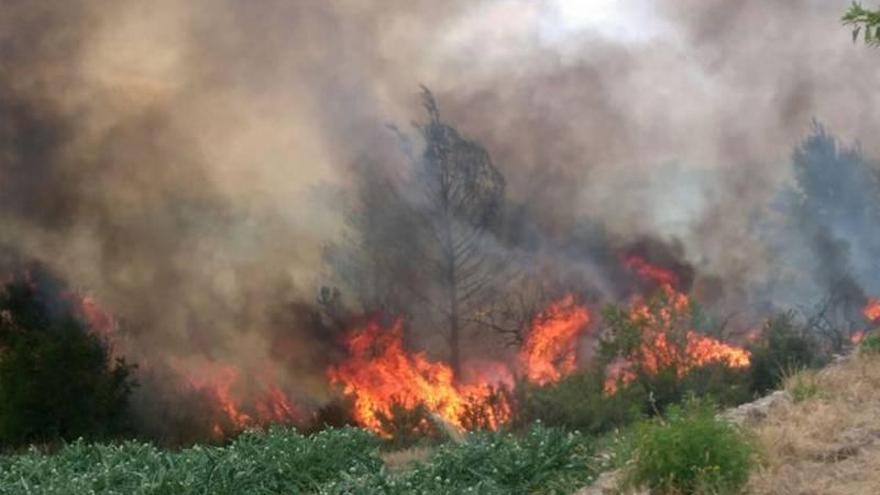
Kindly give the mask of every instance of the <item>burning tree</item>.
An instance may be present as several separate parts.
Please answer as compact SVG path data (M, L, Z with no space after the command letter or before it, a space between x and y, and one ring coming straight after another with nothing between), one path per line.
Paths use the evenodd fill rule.
M428 122L418 126L426 145L421 158L415 162L419 187L424 195L421 212L433 243L427 254L442 294L442 311L447 321L451 367L456 372L461 372L461 337L463 315L486 303L485 297L499 271L486 245L486 233L498 219L501 211L505 188L504 177L493 164L487 151L477 142L464 139L456 129L441 120L436 102L429 89L423 88L423 103L429 117Z
M477 321L474 315L489 304L502 277L504 260L493 247L490 232L499 224L507 182L494 165L486 149L476 141L466 139L453 127L441 119L437 104L431 92L425 88L422 95L428 121L417 126L423 145L422 153L416 153L411 138L393 126L408 159L406 178L399 179L376 165L357 169L358 196L348 215L347 241L328 250L327 259L364 309L399 316L422 315L432 327L441 319L448 345L450 365L458 377L461 371L462 334L466 326Z

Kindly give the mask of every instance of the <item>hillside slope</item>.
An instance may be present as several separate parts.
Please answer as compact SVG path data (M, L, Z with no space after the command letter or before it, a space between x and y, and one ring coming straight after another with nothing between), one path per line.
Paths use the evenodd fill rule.
M755 471L750 480L749 493L782 495L825 494L880 494L880 355L853 355L819 371L804 371L788 379L785 387L790 400L776 401L762 418L745 423L747 430L753 434L764 455L762 465Z

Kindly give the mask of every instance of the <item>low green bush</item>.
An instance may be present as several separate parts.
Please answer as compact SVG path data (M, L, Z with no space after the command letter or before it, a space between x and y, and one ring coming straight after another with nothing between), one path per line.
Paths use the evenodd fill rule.
M876 333L867 334L864 338L860 343L858 349L860 353L865 354L880 354L880 333Z
M363 475L381 470L382 462L376 453L378 440L365 431L352 428L320 432L307 437L289 429L274 428L267 432L246 432L228 445L220 447L196 446L175 452L160 450L149 444L130 442L115 444L94 444L78 441L61 448L56 454L48 455L34 450L20 455L0 457L0 493L53 495L94 494L120 495L127 494L175 495L204 494L266 494L315 492L324 484L338 478L343 471L352 475Z
M521 430L538 421L548 426L565 428L595 434L607 431L615 427L630 423L645 413L649 395L639 386L624 388L614 395L604 394L604 373L595 369L581 371L564 378L558 383L541 386L524 382L519 384L516 389L516 427Z
M750 383L751 392L755 395L762 395L781 386L786 374L792 370L820 367L827 362L827 357L823 355L821 348L814 335L796 323L794 313L788 312L776 316L767 322L759 338L750 344L748 348L751 354Z
M310 493L323 494L450 494L471 493L498 495L514 493L547 494L568 494L589 483L597 473L592 469L593 441L584 435L538 425L521 434L490 432L477 432L466 435L461 443L449 442L437 447L429 459L400 472L388 472L380 455L380 440L366 431L354 428L328 429L306 436L287 428L273 428L265 432L247 431L226 446L197 446L176 451L162 450L146 443L94 444L78 441L63 447L52 455L32 449L24 454L0 456L0 493L62 495L95 494L105 495L286 494Z
M331 495L362 493L394 495L424 494L437 495L477 494L490 495L525 494L569 494L590 483L597 474L593 468L593 441L581 434L542 426L538 424L523 434L488 432L469 433L461 444L452 442L439 446L429 460L397 475L389 475L383 471L363 476L344 475L339 481L323 488L321 493Z
M628 460L625 469L624 484L631 487L649 487L653 493L682 495L707 493L718 494L738 493L747 481L753 458L752 446L735 427L716 417L715 407L710 403L689 398L683 405L670 406L665 417L648 420L636 424L621 444L620 458Z

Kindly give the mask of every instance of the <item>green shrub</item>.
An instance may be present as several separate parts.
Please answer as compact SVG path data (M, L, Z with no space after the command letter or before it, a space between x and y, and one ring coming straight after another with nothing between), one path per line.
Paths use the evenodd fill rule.
M591 434L605 432L615 427L630 423L647 412L648 402L648 395L641 386L625 387L616 394L610 396L604 393L604 373L596 368L575 373L554 384L540 386L524 382L517 385L516 392L516 427L525 428L538 421L548 426L574 429Z
M793 313L789 312L777 315L767 322L759 338L747 347L751 354L750 389L753 394L764 395L769 391L779 388L787 371L820 367L828 360L822 354L820 347L814 336L795 322Z
M118 435L129 430L128 402L133 383L131 377L132 367L121 360L112 361L106 342L89 328L65 293L62 284L38 267L33 267L25 274L19 274L0 289L0 418L0 445L5 447L25 445L30 442L53 443L59 440L72 440L80 436L99 438Z
M866 354L880 354L880 333L873 333L866 335L859 345L858 349L859 353Z
M714 407L709 403L690 398L683 406L676 405L669 407L665 419L654 419L637 424L623 443L621 457L630 460L625 471L624 485L646 487L659 494L738 493L747 481L753 457L751 444L744 439L735 427L717 418Z

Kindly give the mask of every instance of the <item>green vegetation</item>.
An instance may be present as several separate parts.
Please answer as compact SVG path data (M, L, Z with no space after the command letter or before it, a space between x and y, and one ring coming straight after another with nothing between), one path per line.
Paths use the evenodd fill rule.
M439 447L429 460L399 473L388 473L379 454L380 440L363 430L351 428L325 430L310 436L304 436L290 429L273 428L266 432L247 432L226 446L209 447L197 446L175 452L160 450L148 444L127 442L116 445L94 444L77 441L50 455L32 449L24 454L0 457L0 493L43 494L236 494L316 493L443 494L471 493L492 494L525 493L568 493L588 483L595 474L590 468L591 445L586 436L538 425L521 435L484 432L469 434L462 443L451 442Z
M875 332L867 335L864 338L860 343L858 349L860 353L867 354L880 354L880 334Z
M861 33L865 43L869 45L880 45L880 11L865 9L859 2L854 2L850 8L844 15L841 20L845 25L854 27L852 33L854 42L858 40Z
M63 295L62 285L38 267L32 267L28 274L20 274L0 289L0 390L0 447L15 447L34 442L47 443L84 436L90 438L105 438L125 433L128 425L127 409L129 394L133 385L130 376L133 368L120 359L112 363L106 343L77 316L72 304Z
M636 425L622 443L620 455L622 459L629 460L625 473L624 483L630 486L648 486L654 494L682 494L711 493L715 494L738 493L748 480L749 472L754 457L752 446L735 427L717 418L715 408L709 403L691 398L682 405L670 406L665 418L644 421Z
M759 337L749 345L748 349L751 353L750 386L752 393L756 395L763 395L772 390L779 388L787 374L805 368L817 368L825 364L826 360L815 337L802 326L796 324L794 314L789 311L778 315L768 321Z

